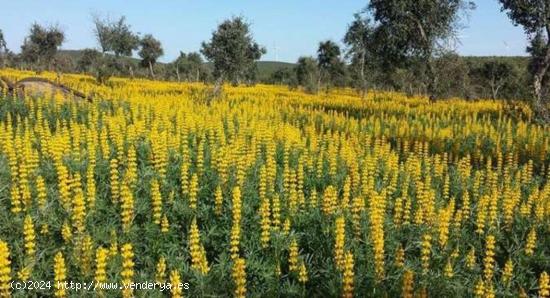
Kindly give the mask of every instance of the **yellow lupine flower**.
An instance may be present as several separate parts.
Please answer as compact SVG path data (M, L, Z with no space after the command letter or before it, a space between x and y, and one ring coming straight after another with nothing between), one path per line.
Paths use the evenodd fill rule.
M134 263L133 259L134 257L133 248L131 244L127 243L127 244L122 245L121 249L122 263L122 270L121 272L122 282L124 286L122 292L123 297L133 297L133 291L129 284L133 282L134 272Z
M181 279L178 270L172 270L170 274L170 282L172 286L171 291L171 297L176 298L184 297L183 296L183 292L182 288L180 288Z
M354 271L354 263L353 254L350 252L346 252L344 257L343 274L343 290L342 297L348 298L352 298L354 295L354 280L355 276Z
M164 257L165 256L161 256L156 266L156 268L155 281L158 283L164 283L166 280L166 261Z
M232 275L235 286L235 292L234 290L235 297L241 298L245 298L246 296L246 266L245 261L243 258L237 257L238 258L234 259Z
M54 285L55 291L54 293L56 297L67 297L66 288L64 284L67 278L66 273L67 275L66 269L65 260L62 253L58 252L55 256L54 261Z
M35 234L33 221L29 214L27 215L24 220L23 232L24 236L25 248L25 254L29 257L34 258L34 257L36 250L36 238Z
M6 242L0 240L0 296L5 297L9 297L11 292L11 284L10 286L11 278L11 266L10 253L8 245Z

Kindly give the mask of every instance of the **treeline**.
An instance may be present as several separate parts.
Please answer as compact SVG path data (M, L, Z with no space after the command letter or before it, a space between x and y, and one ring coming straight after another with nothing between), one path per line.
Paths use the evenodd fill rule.
M530 98L531 90L529 83L528 61L527 57L462 57L452 51L435 60L438 79L435 89L439 98L445 98L458 97L468 99L474 99L483 98L523 100ZM349 65L345 64L342 70L335 72L332 77L333 81L329 84L319 81L318 58L310 57L301 57L294 67L282 67L271 73L268 79L261 80L262 82L271 84L286 85L296 88L302 85L307 92L314 93L330 89L330 86L359 88L356 75ZM365 73L364 89L399 91L410 95L421 94L427 94L428 90L423 77L422 70L416 67L400 68L391 73L386 73L382 70L371 68Z
M419 1L415 0L371 0L359 13L354 15L342 40L343 47L330 40L320 42L316 57L300 57L293 68L280 68L266 80L271 83L288 85L292 88L302 87L307 92L323 92L335 87L353 87L363 96L370 89L398 90L411 94L424 94L433 99L452 97L481 98L530 99L537 117L550 122L548 109L550 56L550 7L544 0L527 5L521 0L499 0L502 9L515 24L523 27L530 41L527 51L530 55L529 61L497 58L483 60L461 57L452 50L465 18L476 6L472 1L460 0ZM182 53L172 63L158 64L158 60L164 53L161 42L151 34L137 35L123 17L115 21L94 16L93 27L98 49L86 49L76 61L56 53L66 38L58 27L44 27L33 23L18 55L8 49L0 30L0 65L38 70L75 71L93 74L99 83L106 83L112 75L134 76L146 76L157 79L214 82L217 89L224 82L235 84L253 84L259 81L257 62L266 52L265 48L255 42L248 23L241 17L234 17L219 24L209 40L202 43L199 53ZM136 52L140 59L136 60L132 58Z
M180 53L176 59L169 63L157 63L159 58L165 54L161 42L151 34L141 36L134 32L124 16L116 20L105 19L95 16L93 20L93 31L98 47L75 51L58 51L65 40L65 33L57 26L43 26L36 23L32 24L19 53L15 53L7 47L1 28L0 31L0 67L10 67L38 71L76 72L92 74L100 84L107 83L111 76L148 77L155 79L195 82L221 82L228 81L235 84L252 84L258 81L256 63L267 50L253 40L249 25L242 17L234 17L221 23L208 42L203 42L200 52ZM136 53L140 59L133 58Z

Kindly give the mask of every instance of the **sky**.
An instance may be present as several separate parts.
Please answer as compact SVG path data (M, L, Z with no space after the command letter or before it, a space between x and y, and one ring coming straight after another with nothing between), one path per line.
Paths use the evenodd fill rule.
M54 0L50 1L36 0L0 0L0 26L10 49L18 52L31 24L35 22L45 25L58 25L66 32L66 41L61 48L67 49L98 48L93 33L92 14L115 19L124 15L134 31L144 34L151 33L162 42L165 52L160 61L166 62L174 60L180 51L188 52L200 50L201 42L209 39L216 26L225 19L234 16L243 16L252 26L252 31L257 42L266 47L267 52L261 60L274 61L295 62L300 55L315 55L319 41L330 39L340 43L348 25L353 20L353 14L365 7L368 1L350 0L279 0L275 1L259 0L161 0L157 1L143 0L126 1L116 0ZM478 0L476 9L463 22L465 26L459 33L460 44L456 45L456 50L463 55L483 56L504 55L509 56L526 55L525 50L527 40L521 28L514 27L506 15L500 11L498 1L494 0Z

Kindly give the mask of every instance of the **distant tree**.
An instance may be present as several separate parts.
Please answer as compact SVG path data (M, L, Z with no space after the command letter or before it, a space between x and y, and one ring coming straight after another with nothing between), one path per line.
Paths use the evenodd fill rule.
M58 54L53 57L53 59L51 62L52 67L56 70L58 77L57 79L61 79L60 78L61 73L66 73L74 71L75 67L74 59L72 59L69 55L63 54Z
M359 14L354 14L354 21L349 25L343 40L348 49L346 55L351 61L350 69L353 79L352 84L360 93L362 97L365 95L368 87L367 84L366 71L371 50L372 35L374 30L368 18L364 18Z
M140 46L141 48L138 54L142 58L141 63L141 67L148 67L150 74L151 78L155 78L153 67L157 61L158 58L164 54L164 52L160 41L154 38L151 34L146 34L140 41Z
M296 85L296 76L295 72L293 72L291 68L285 67L281 67L272 73L269 80L270 83L275 84L292 86Z
M437 80L437 85L435 86L436 94L442 97L457 97L468 98L472 97L470 87L469 70L468 66L460 56L455 51L446 51L448 52L441 53L434 62Z
M213 75L217 81L217 85L221 85L221 82L227 80L234 84L239 84L251 77L251 72L254 72L256 63L266 51L264 47L255 42L250 31L250 25L244 21L242 17L232 17L234 18L222 22L212 34L210 42L203 42L201 52L213 65Z
M47 68L51 68L53 60L56 54L58 49L65 40L64 32L56 26L44 27L36 23L31 26L29 34L26 38L21 48L21 55L24 61L32 65L34 64L39 68L43 67Z
M111 29L112 38L110 41L111 49L117 57L122 56L132 56L133 52L138 49L140 42L139 36L131 31L131 27L127 24L124 15L118 21L113 23L110 25Z
M78 71L85 72L92 72L95 67L97 67L99 61L100 61L101 57L101 53L94 49L84 49L81 56L77 61L77 67Z
M181 52L177 59L173 62L177 78L180 82L182 75L186 81L193 81L197 82L204 78L204 75L206 75L206 71L204 65L201 55L199 53L193 52L186 54Z
M328 90L330 86L336 84L341 83L342 78L344 77L345 67L343 62L341 58L341 52L339 46L332 41L328 40L320 43L317 53L317 61L319 69L319 74L320 74L318 79L319 85L324 84Z
M319 83L318 85L319 77L319 70L317 65L317 61L311 57L300 57L297 62L295 68L296 76L298 84L304 88L306 92L311 93L315 93L318 91Z
M0 67L5 67L7 58L8 51L7 44L4 37L2 30L0 28Z
M7 50L7 44L4 37L3 31L0 28L0 51L4 51Z
M105 19L101 19L98 15L93 16L94 29L94 34L103 54L112 51L112 41L114 37L112 27L113 22L109 20Z
M121 56L131 57L134 51L137 50L140 44L140 39L138 35L132 32L131 26L126 23L126 18L123 16L116 21L112 21L108 19L102 19L95 15L93 20L94 24L94 33L103 54L110 53L114 54L117 60L117 64L121 64L128 68L131 76L133 77L133 72L132 63L120 59Z
M546 122L550 122L550 113L548 107L548 95L550 59L550 2L543 0L499 0L502 11L505 11L515 25L521 25L530 39L530 45L527 49L531 56L531 60L529 69L532 77L533 91L534 94L533 107L535 114L538 118Z
M187 55L187 63L184 65L184 69L187 74L188 79L189 78L194 78L189 80L191 80L197 82L201 80L201 75L206 75L206 71L204 68L204 62L200 54L196 52L192 52Z
M473 2L461 0L425 0L421 1L415 0L371 0L367 7L367 11L371 14L376 26L373 35L376 48L376 54L384 64L384 69L390 70L403 65L413 59L419 59L426 66L427 90L431 97L435 99L437 82L436 71L434 65L434 58L438 49L443 47L443 42L455 37L459 24L461 13L474 8Z
M508 63L500 61L493 60L484 62L478 69L474 70L477 79L485 84L489 87L491 94L492 99L497 99L499 92L515 75L515 71L512 65Z

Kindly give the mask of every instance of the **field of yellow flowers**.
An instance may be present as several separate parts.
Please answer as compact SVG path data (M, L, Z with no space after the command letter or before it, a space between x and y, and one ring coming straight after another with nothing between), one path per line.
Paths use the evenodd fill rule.
M114 78L109 86L96 85L91 77L64 74L60 81L74 89L97 95L93 102L66 100L57 94L16 99L0 94L0 296L122 297L247 297L473 297L550 297L550 128L531 122L529 110L511 115L502 101L436 101L390 93L371 93L363 100L347 89L314 96L276 86L225 87L223 98L208 103L203 100L207 86ZM77 290L64 287L63 282L119 283L118 289ZM187 284L186 288L174 287L164 291L132 288L123 285L147 282ZM3 69L0 74L14 80L35 74ZM24 281L52 283L34 284L36 289L14 289ZM54 74L44 72L43 77L55 78Z

